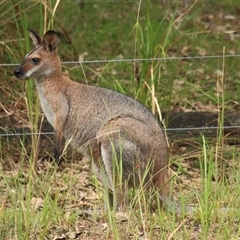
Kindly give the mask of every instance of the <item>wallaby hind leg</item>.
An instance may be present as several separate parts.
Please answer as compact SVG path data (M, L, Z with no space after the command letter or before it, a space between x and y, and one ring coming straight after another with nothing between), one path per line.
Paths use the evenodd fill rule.
M133 187L139 183L139 178L140 174L138 173L139 169L139 149L134 141L127 135L128 131L120 130L118 120L113 123L104 125L99 131L97 135L97 140L100 151L101 160L104 170L98 172L107 175L108 181L104 180L109 185L104 188L108 188L110 193L110 197L113 196L113 207L116 207L120 210L124 210L128 203L128 189ZM99 178L101 179L104 177L100 176Z
M118 206L124 208L127 203L127 193L129 188L137 188L140 186L145 190L151 186L155 186L155 191L159 191L160 196L162 195L168 194L167 177L167 161L166 144L163 133L161 131L159 126L157 126L152 129L146 124L141 121L139 121L134 117L118 117L106 123L98 132L96 138L99 148L102 165L105 167L103 172L107 175L109 185L108 187L118 201Z
M158 171L153 174L153 176L154 176L152 180L154 189L157 193L157 196L156 196L160 201L160 203L161 207L165 209L167 207L165 203L171 199L169 195L169 180L168 171L167 167L165 167Z
M110 179L107 173L106 172L105 167L102 161L102 158L98 155L94 155L93 158L91 165L91 169L92 173L96 175L103 185L103 186L105 190L105 196L106 196L105 200L109 201L104 203L106 211L109 207L112 209L113 209L114 203L114 198L112 188L112 181L110 181Z
M117 208L121 211L125 210L128 203L128 196L127 198L128 190L128 186L131 185L133 172L132 159L128 157L135 155L134 154L132 144L128 141L123 139L123 138L119 133L115 134L110 134L100 137L99 141L102 161L104 169L108 179L108 186L104 188L107 188L110 190L108 191L109 197L109 204Z
M108 202L105 202L105 209L106 209L110 206L111 210L113 207L113 194L111 188L112 183L111 183L109 178L106 172L101 156L100 149L99 145L97 141L92 141L90 149L89 155L92 156L91 167L91 172L96 175L103 185L106 193Z
M152 171L151 161L149 161L152 151L148 152L149 148L142 143L147 140L142 137L141 132L136 130L145 130L141 123L131 118L119 118L111 121L100 129L97 135L97 139L103 166L104 166L104 171L108 178L109 185L108 187L113 194L115 199L116 199L118 208L124 210L124 209L128 203L128 188L138 188L141 183L145 184L145 181L149 185L149 175L146 171ZM133 126L137 128L133 129Z

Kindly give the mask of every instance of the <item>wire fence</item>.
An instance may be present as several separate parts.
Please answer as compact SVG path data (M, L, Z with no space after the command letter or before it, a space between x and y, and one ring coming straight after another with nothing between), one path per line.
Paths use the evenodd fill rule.
M217 55L195 56L171 57L153 58L149 58L127 59L115 59L99 60L69 61L63 62L61 63L65 65L70 64L87 64L106 63L111 63L132 62L153 61L163 61L168 60L166 61L177 60L184 60L203 59L207 59L228 58L233 58L240 57L240 54L237 54L233 55ZM213 126L211 127L198 127L176 128L164 128L163 130L168 132L185 131L202 131L225 130L233 130L240 129L240 126L223 126L221 127L217 126ZM55 133L53 132L31 132L19 133L7 132L0 134L0 137L7 137L22 136L43 135L52 135ZM5 67L16 66L19 64L17 63L1 63L0 67Z

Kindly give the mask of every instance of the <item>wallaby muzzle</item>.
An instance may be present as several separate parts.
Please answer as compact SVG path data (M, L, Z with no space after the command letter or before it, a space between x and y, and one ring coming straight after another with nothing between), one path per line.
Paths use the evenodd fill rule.
M22 68L20 64L14 71L14 76L15 74L16 78L21 79L21 76L22 78L24 74Z

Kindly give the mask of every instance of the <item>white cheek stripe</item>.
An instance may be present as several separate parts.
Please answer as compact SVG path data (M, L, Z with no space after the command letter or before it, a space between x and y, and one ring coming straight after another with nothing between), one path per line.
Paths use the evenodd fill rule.
M40 67L40 66L41 65L37 66L33 68L32 68L25 73L26 78L27 77L31 77L32 74L37 71Z
M41 66L42 65L37 65L39 66L36 66L33 68L27 71L25 74L26 77L31 77L32 74L38 71ZM52 69L47 69L46 71L42 71L41 74L41 75L45 75L46 76L50 75L53 71Z

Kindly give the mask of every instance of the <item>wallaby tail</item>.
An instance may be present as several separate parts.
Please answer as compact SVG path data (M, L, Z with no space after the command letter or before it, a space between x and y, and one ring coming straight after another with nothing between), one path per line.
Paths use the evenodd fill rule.
M175 201L171 198L167 196L163 196L159 194L159 198L160 200L163 204L163 208L168 212L172 214L177 213L175 214L188 213L192 213L196 211L197 211L198 207L196 206L182 206L182 205ZM217 212L223 213L227 213L231 211L239 211L239 208L223 207L221 208L217 208Z
M159 198L161 201L163 205L163 207L166 211L172 213L170 214L178 213L176 214L185 213L191 213L195 211L196 211L196 207L190 206L183 206L177 202L175 201L171 198L167 196L163 196L160 194L159 193Z

